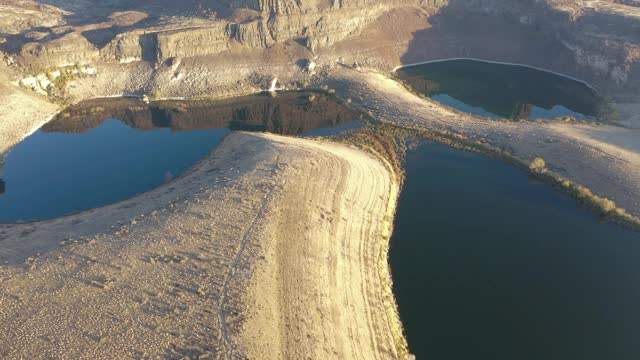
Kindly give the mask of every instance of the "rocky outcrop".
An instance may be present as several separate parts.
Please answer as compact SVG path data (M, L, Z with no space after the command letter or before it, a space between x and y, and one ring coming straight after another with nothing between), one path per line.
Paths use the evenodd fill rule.
M247 47L254 48L265 48L274 44L276 40L273 37L266 25L264 19L258 19L260 20L240 24L234 23L227 24L226 34L232 39L237 41Z
M333 11L329 11L325 13L316 13L285 16L275 16L270 19L269 26L271 33L276 41L283 41L287 39L302 39L307 47L311 50L314 51L321 47L329 46L352 35L359 33L363 29L386 9L385 5L377 4L365 8L357 9L344 9L339 12Z
M136 30L116 35L114 39L103 48L99 50L101 58L106 61L112 61L114 60L120 63L128 63L143 60L143 48L145 48L145 38L150 40L146 42L153 45L155 40L149 39L149 37L145 36L145 31L141 30Z
M640 75L636 69L640 64L640 18L627 18L614 14L608 14L589 12L563 27L563 44L572 51L577 63L587 67L596 74L610 79L612 88L628 88L627 93L633 89L640 94Z
M224 20L204 21L192 26L178 26L174 24L129 30L118 33L99 50L84 37L80 31L74 31L60 38L50 40L46 38L39 42L32 42L23 46L20 55L23 63L33 65L61 66L73 63L86 63L94 61L99 57L103 61L125 63L144 60L157 64L174 57L189 57L218 54L229 49L233 41L247 48L267 48L276 43L291 40L299 41L312 51L331 45L348 37L357 34L385 11L399 5L415 5L420 3L416 0L409 0L384 2L377 0L286 1L274 0L270 1L247 2L241 1L232 2L231 7L249 6L261 12L261 16L241 22L233 22ZM430 0L423 3L441 6L445 6L448 0Z
M98 60L100 54L97 48L79 33L72 32L53 40L42 43L29 43L23 46L20 52L21 61L28 66L34 68L62 67L71 65L88 64L93 63Z
M210 27L206 28L176 30L167 32L162 32L156 33L156 61L160 62L173 57L191 57L203 55L216 54L228 49L229 45L229 37L227 31L227 25L221 22Z
M54 29L33 31L15 40L28 42L15 52L17 62L27 68L39 69L77 64L99 64L98 68L113 64L142 63L156 71L171 58L189 59L193 58L210 67L214 64L227 64L231 58L241 69L244 64L257 70L242 70L245 77L272 63L291 64L304 58L316 56L322 58L318 63L342 59L347 62L387 69L403 64L454 57L472 57L488 60L521 63L567 74L585 80L605 92L619 96L640 93L640 10L634 6L624 5L608 0L582 1L574 0L312 0L233 0L216 3L220 14L207 10L197 16L169 16L143 18L146 13L135 11L117 13L106 21L90 25L58 27ZM189 74L191 69L184 67L166 76L172 85L182 80L196 82ZM156 8L187 9L190 5L167 2ZM153 87L163 76L157 73L139 82L154 81ZM140 10L139 5L129 5L131 10Z

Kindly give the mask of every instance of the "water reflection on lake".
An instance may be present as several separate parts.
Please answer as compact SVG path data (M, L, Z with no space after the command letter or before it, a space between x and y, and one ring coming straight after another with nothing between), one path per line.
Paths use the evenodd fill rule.
M135 99L102 99L87 101L67 109L35 133L16 146L9 154L0 175L0 223L50 218L119 201L154 188L180 175L211 152L227 133L235 130L266 131L281 134L319 136L350 130L359 126L352 112L329 97L318 93L285 92L273 97L266 95L256 95L221 101L163 101L149 105Z
M524 119L552 119L562 117L573 117L585 120L596 120L603 106L602 100L597 93L582 82L548 72L523 66L499 64L473 60L448 60L401 68L397 72L398 77L416 91L425 95L440 103L470 114L493 118L503 118L515 120Z

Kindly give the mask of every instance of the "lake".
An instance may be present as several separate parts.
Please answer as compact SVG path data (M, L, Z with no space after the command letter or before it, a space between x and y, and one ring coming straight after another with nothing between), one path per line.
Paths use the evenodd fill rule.
M466 113L486 117L516 120L525 119L553 119L565 117L574 117L581 120L596 121L604 103L595 91L582 82L556 74L524 66L493 63L465 59L434 62L397 69L396 75L415 91L429 97L435 101Z
M136 195L157 187L181 174L212 152L226 134L236 130L265 131L281 134L309 136L326 136L357 128L359 124L352 112L329 97L319 93L284 92L275 97L264 94L219 101L164 101L148 105L136 99L100 99L83 102L60 113L57 117L20 143L10 152L0 173L0 223L46 219L110 204Z
M411 352L419 359L457 360L480 359L503 360L567 360L640 359L640 234L601 221L591 212L577 207L575 201L554 190L551 186L530 180L528 173L494 159L432 143L425 143L407 155L406 182L400 197L391 245L390 262L398 306Z

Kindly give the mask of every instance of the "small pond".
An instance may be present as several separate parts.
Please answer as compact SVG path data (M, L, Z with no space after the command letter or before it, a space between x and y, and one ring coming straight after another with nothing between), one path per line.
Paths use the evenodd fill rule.
M599 220L592 212L578 208L573 200L561 194L548 185L531 181L527 173L497 160L431 143L425 143L407 155L405 186L399 200L390 258L397 301L411 352L419 359L458 360L480 359L503 360L565 360L640 359L640 234Z
M583 83L560 75L524 66L500 64L474 60L446 60L401 68L397 70L397 76L417 92L426 95L435 101L466 113L492 118L501 118L514 120L527 119L551 119L567 117L590 121L596 120L603 102L595 91Z
M358 127L359 123L351 111L323 94L288 92L277 96L257 95L222 101L165 101L148 105L136 99L103 99L87 101L67 109L50 122L16 146L9 154L0 175L0 223L46 219L113 203L155 188L179 175L212 152L225 135L234 130L263 131L290 135L325 136Z

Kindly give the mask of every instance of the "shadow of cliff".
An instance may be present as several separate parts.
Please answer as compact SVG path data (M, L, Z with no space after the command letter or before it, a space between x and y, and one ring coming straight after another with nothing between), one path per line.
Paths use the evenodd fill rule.
M415 32L406 52L401 58L401 63L406 64L450 58L474 58L493 61L518 63L565 72L574 75L578 75L574 69L576 65L573 54L558 40L558 34L536 25L522 24L518 18L503 15L495 16L480 12L461 10L458 1L451 0L450 5L428 19L430 26L426 29Z
M37 0L38 3L54 6L71 13L64 18L70 25L83 25L105 21L113 12L134 11L138 11L146 13L151 17L174 16L188 16L192 17L205 16L210 16L212 12L216 12L218 16L226 17L231 15L232 0L152 0L88 0L81 2L73 2L66 0Z
M586 48L582 49L597 56L605 52L608 58L616 59L617 64L624 64L623 51L615 46L606 48L603 37L636 43L640 43L640 24L620 15L604 13L587 13L575 19L568 13L557 10L545 3L531 0L497 1L484 1L450 0L448 5L434 15L427 19L428 25L425 29L414 32L406 52L401 58L401 64L408 64L454 58L468 58L528 65L564 74L584 80L600 90L606 92L614 91L618 86L609 74L589 66L578 63L575 53L568 48L565 42ZM589 36L591 32L598 36Z
M536 70L528 67L503 65L470 60L452 60L444 62L437 62L404 68L397 71L397 76L418 92L430 97L443 94L454 98L470 106L483 109L502 118L517 120L529 118L533 112L533 106L547 110L559 105L588 117L594 117L600 114L601 99L595 91L580 82L548 72Z

